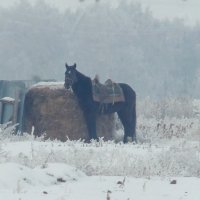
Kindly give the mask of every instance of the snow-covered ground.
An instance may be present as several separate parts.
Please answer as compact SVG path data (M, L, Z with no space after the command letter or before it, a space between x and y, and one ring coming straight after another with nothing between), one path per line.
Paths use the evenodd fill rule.
M121 143L107 142L102 141L86 144L81 141L69 141L65 142L53 141L43 141L43 138L34 139L31 135L17 136L9 135L12 128L0 129L0 200L30 200L34 199L59 200L110 200L182 200L200 200L200 147L199 120L195 119L167 120L163 122L147 119L139 119L138 130L139 144L134 144L130 143L125 145Z

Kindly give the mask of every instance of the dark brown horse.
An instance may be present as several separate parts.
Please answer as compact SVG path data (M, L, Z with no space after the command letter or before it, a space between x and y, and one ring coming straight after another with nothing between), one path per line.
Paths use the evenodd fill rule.
M87 126L90 139L97 139L96 128L96 116L99 114L108 114L112 113L117 112L118 115L124 127L124 143L128 142L129 138L136 142L136 94L134 90L128 85L124 83L119 83L124 95L124 102L118 102L108 103L104 106L103 113L101 108L102 104L93 100L92 87L92 80L88 77L79 72L76 68L76 64L69 66L66 63L65 81L64 85L66 89L72 88L73 92L77 97L79 104L84 114Z

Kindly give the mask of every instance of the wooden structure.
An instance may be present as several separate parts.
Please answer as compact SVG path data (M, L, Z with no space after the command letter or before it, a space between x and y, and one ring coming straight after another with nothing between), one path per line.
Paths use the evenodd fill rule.
M22 126L22 121L23 109L24 99L26 91L30 88L30 86L36 83L35 81L30 80L25 81L21 80L13 81L4 80L0 80L0 124L4 124L9 122L13 125L18 123L17 130L21 130Z
M11 110L11 115L9 121L13 122L12 123L12 125L16 124L18 120L16 119L18 118L19 106L20 101L19 99L19 95L16 95L16 98L14 99L10 97L5 97L1 99L0 100L0 124L3 124L4 122L4 113L6 106L11 106L12 112Z

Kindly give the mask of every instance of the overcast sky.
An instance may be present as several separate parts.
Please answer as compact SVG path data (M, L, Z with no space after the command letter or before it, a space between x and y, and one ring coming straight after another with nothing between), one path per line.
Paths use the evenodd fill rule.
M162 18L169 18L180 17L185 19L187 23L194 24L197 20L200 21L200 0L138 0L142 5L147 6L148 6L153 13L155 17ZM52 5L54 5L60 8L60 9L64 9L68 7L75 9L79 6L83 6L84 4L77 3L81 1L77 0L44 0L47 2ZM20 0L0 0L0 6L4 7L8 7L19 1ZM100 0L103 1L107 1L111 2L115 5L120 0ZM93 2L96 0L84 0L85 4L89 2ZM32 2L38 1L36 0L26 0ZM131 1L138 1L136 0L128 0Z

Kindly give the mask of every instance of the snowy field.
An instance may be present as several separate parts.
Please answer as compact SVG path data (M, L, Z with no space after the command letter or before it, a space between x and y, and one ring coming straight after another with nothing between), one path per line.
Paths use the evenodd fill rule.
M200 138L199 131L200 126L199 119L167 119L163 121L159 121L155 119L150 119L138 118L138 144L128 144L116 143L112 141L106 142L103 141L86 144L81 141L68 141L64 143L57 141L43 141L43 138L35 138L30 135L18 136L13 136L9 134L13 129L2 127L0 133L0 200L30 200L34 199L59 200L140 200L200 200ZM118 135L122 132L120 129Z

